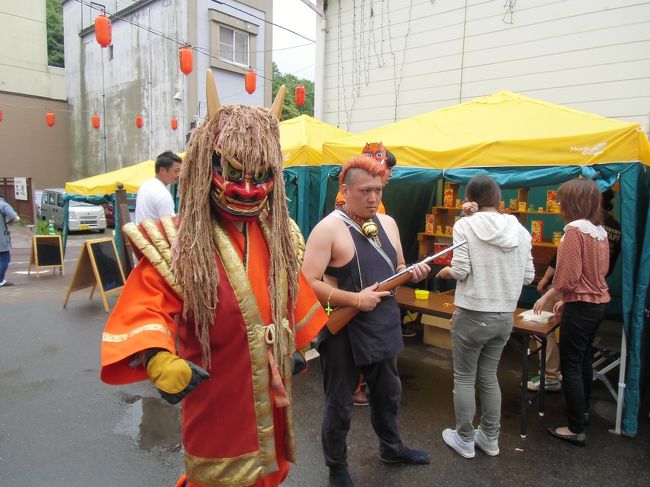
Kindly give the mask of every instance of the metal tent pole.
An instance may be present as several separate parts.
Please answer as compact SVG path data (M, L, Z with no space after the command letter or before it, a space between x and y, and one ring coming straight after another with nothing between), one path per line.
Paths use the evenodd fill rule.
M623 325L621 336L621 350L618 385L617 404L615 427L613 430L608 430L612 433L620 435L621 433L621 427L623 411L624 395L625 389L626 387L625 378L627 351L625 327Z

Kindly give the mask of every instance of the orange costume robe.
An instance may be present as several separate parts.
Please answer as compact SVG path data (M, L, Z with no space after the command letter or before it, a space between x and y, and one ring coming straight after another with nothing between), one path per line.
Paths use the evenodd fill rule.
M277 486L287 477L290 462L296 463L291 406L276 407L270 381L268 334L263 327L272 322L268 288L269 253L267 240L271 238L267 228L257 222L247 223L247 239L227 221L214 229L218 255L215 261L219 271L218 305L210 335L211 356L210 379L199 384L182 402L182 428L188 486ZM202 366L201 348L194 332L194 323L182 321L183 302L161 273L146 259L142 259L131 275L106 325L102 341L102 380L111 384L123 384L148 378L142 365L133 365L135 355L148 348L161 348L176 354L176 343L179 343L178 356ZM291 358L293 349L304 349L326 323L328 317L301 273L295 309L287 309L287 320L280 335L288 350L280 373L287 393L291 398Z

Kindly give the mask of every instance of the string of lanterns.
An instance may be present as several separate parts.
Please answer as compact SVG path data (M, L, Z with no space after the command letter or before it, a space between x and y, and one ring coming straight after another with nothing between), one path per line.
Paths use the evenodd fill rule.
M100 14L95 19L95 33L97 41L102 47L108 47L111 43L111 20L104 14ZM186 44L179 49L179 66L182 73L188 76L193 70L193 55L191 46ZM244 86L247 93L251 95L256 91L256 73L250 68L244 76ZM304 85L297 85L295 91L295 102L297 106L303 106L305 102L306 94Z
M110 19L103 12L94 19L94 27L96 39L99 45L103 48L110 46L112 41L112 32ZM179 68L184 75L188 75L192 73L193 69L193 54L191 46L186 44L179 49ZM256 90L256 82L257 76L253 69L249 69L244 76L244 86L247 93L251 96ZM303 107L306 97L306 88L302 85L298 85L295 89L294 97L296 106ZM45 122L50 127L55 126L56 118L54 112L48 111L45 115ZM91 118L91 124L94 129L99 129L101 125L101 118L96 112ZM144 118L140 115L135 116L135 124L138 129L144 127ZM175 131L178 127L178 118L172 117L170 123L171 129ZM0 123L3 119L3 111L0 109Z

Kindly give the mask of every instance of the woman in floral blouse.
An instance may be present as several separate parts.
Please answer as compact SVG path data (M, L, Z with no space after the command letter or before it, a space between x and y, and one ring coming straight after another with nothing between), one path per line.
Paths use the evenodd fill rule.
M560 330L561 338L560 353L564 395L567 404L568 426L548 430L552 436L576 445L584 446L586 438L584 427L587 423L592 380L592 343L597 330L604 316L606 305L610 299L605 279L609 266L609 247L607 233L602 226L601 194L598 185L591 180L577 179L562 184L558 192L561 208L561 213L567 224L564 229L565 233L557 253L557 265L552 286L535 304L534 309L538 313L552 300L561 296L561 300L554 307L555 315L561 315Z

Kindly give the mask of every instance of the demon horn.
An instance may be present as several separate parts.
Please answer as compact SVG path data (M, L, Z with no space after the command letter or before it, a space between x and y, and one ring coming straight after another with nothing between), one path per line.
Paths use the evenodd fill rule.
M286 90L285 85L281 85L276 95L276 97L272 105L271 110L278 120L280 120L282 112L283 103Z
M208 111L208 118L211 119L215 118L217 112L221 106L218 95L215 81L213 75L212 71L209 67L206 73L206 92Z

